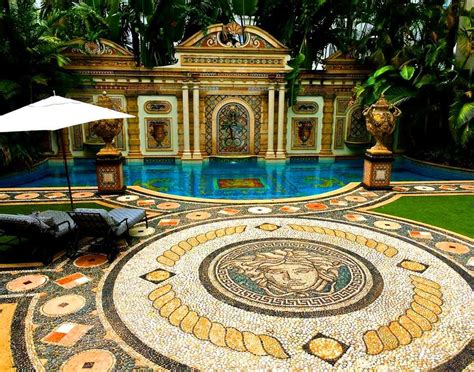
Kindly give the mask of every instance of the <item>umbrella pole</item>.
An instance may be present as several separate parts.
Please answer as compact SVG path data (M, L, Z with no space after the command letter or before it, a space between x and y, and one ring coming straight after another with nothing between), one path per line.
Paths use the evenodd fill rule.
M70 181L68 166L66 156L66 152L65 143L64 143L62 131L59 131L59 140L61 145L61 149L62 151L66 177L69 195L70 203L71 207L71 211L73 211L74 207L72 193Z

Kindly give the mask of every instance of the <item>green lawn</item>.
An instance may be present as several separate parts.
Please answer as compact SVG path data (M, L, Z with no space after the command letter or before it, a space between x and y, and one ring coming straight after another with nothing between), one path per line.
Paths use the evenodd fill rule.
M443 228L469 237L474 238L474 195L466 195L450 196L404 196L391 203L372 210L373 211L416 221Z

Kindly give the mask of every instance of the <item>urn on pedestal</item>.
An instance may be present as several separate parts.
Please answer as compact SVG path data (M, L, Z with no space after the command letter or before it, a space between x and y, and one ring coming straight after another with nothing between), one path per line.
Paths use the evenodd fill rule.
M112 194L123 193L127 187L124 185L123 168L124 159L120 151L113 144L114 138L121 132L123 124L123 119L109 119L107 120L101 120L91 123L91 130L98 136L104 140L105 146L97 153L96 166L96 174L99 194ZM118 111L123 111L121 107L113 103L109 96L105 92L98 99L98 105L104 107Z
M396 118L402 113L399 109L388 102L382 94L377 102L365 109L363 113L366 119L367 130L376 138L376 144L371 148L366 151L364 165L363 186L369 189L389 189L391 178L393 157L392 152L387 148L386 143L389 136L393 133L396 123Z

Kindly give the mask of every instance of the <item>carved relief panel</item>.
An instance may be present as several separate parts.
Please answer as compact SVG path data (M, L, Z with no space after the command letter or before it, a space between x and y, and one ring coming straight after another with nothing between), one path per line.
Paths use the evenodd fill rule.
M140 130L140 146L143 154L148 155L156 155L160 156L167 155L176 155L178 151L177 105L177 98L174 96L139 96L138 99Z

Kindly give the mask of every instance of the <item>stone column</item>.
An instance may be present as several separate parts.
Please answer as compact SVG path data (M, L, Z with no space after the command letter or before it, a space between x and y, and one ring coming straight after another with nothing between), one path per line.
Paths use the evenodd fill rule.
M327 94L324 96L323 117L322 133L321 144L321 148L319 154L321 156L333 156L332 147L333 120L334 112L334 104L335 94Z
M141 158L142 156L140 145L140 135L138 105L138 101L137 96L133 95L134 96L126 96L126 100L127 104L126 107L126 111L130 114L136 117L127 119L128 127L128 138L127 138L129 150L128 155L129 158Z
M200 150L200 123L199 100L199 87L196 83L193 86L193 113L194 135L194 144L193 159L198 160L202 160L202 156Z
M279 90L278 113L278 117L277 140L277 144L276 159L285 159L285 151L283 143L284 139L284 126L283 128L284 123L285 93L285 84L279 84Z
M190 138L189 115L189 88L187 84L183 84L182 88L183 118L183 143L184 141L182 156L181 158L184 160L193 158L190 149Z
M265 157L267 159L275 159L274 144L274 110L275 92L275 88L274 84L270 84L268 90L268 132L267 136L268 140L268 144L267 151Z

